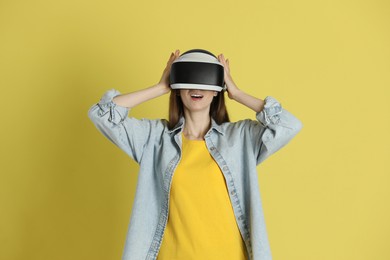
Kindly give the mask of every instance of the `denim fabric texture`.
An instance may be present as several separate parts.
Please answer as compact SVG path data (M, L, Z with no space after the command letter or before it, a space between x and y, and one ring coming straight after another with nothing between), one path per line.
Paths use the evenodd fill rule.
M122 150L131 158L140 165L135 197L122 256L122 260L149 260L156 259L161 245L169 211L169 192L175 169L181 158L181 134L186 120L183 116L173 129L169 130L165 119L139 119L128 116L130 109L116 104L111 100L121 93L115 89L109 89L102 97L98 103L92 105L88 112L89 118L101 133ZM288 143L301 129L303 125L300 120L283 108L275 98L266 96L263 110L255 114L257 120L246 119L235 122L227 122L219 125L212 119L211 126L205 137L206 146L210 153L221 169L226 182L230 199L238 227L246 246L247 252L250 259L259 260L271 260L272 258L262 206L256 166ZM198 192L202 192L201 186Z

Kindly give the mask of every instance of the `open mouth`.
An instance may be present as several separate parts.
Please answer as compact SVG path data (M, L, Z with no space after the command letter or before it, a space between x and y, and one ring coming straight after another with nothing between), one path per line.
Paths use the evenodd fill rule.
M203 97L203 95L199 94L191 94L192 101L193 100L201 100Z

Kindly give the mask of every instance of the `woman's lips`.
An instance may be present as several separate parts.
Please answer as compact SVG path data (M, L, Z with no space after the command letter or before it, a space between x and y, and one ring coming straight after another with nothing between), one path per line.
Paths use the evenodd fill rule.
M198 98L200 97L196 98L198 97L192 97L190 98L194 101L198 101L202 99L202 97Z
M202 99L203 97L203 95L199 94L192 94L190 95L192 100L194 101L198 101Z

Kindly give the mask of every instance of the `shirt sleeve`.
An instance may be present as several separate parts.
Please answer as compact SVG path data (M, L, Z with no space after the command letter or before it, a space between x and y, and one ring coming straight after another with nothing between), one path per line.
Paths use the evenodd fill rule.
M121 93L113 88L104 93L99 102L91 106L88 112L89 118L100 132L113 143L121 149L134 160L140 164L145 146L150 138L151 126L150 120L144 119L138 119L127 116L131 108L121 106L113 102L114 97Z
M253 141L254 147L253 147L256 158L257 165L258 165L270 156L286 145L302 129L303 125L301 121L283 107L278 100L271 96L268 96L264 99L265 103L264 108L259 112L256 113L256 120L252 122L250 129L251 134L254 139Z

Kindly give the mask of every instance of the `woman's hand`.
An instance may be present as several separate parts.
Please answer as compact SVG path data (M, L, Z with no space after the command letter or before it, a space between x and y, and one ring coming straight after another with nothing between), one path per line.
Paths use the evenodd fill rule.
M224 68L224 79L227 89L228 93L228 97L231 99L234 99L234 97L239 90L235 83L234 82L230 74L229 60L227 58L225 61L225 58L223 54L219 54L221 55L218 55L218 60L223 64Z
M224 58L223 54L218 55L218 60L223 64L224 68L224 78L228 93L229 98L234 100L252 109L256 112L260 112L263 108L265 104L264 100L262 100L258 98L252 96L239 89L238 88L234 82L230 74L229 61L229 60Z
M170 74L171 66L174 60L178 58L180 54L180 52L178 49L174 52L176 53L171 53L171 54L168 61L167 62L166 68L164 70L161 78L158 84L164 88L164 93L168 93L171 91L169 79L170 78Z

